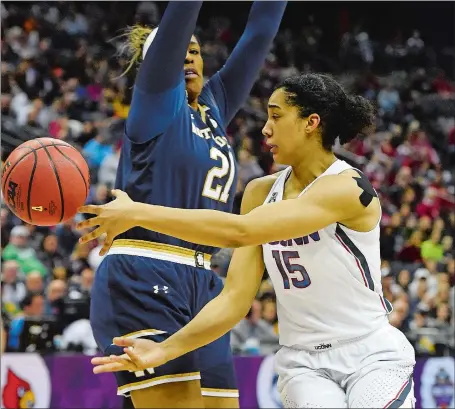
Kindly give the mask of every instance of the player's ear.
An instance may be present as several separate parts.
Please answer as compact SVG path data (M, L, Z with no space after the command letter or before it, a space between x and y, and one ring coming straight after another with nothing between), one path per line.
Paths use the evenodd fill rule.
M320 116L317 114L310 114L307 119L306 132L309 133L313 132L318 126L320 122Z

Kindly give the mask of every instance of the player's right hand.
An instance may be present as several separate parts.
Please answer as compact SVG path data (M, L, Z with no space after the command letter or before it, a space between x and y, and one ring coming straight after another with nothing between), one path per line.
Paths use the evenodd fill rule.
M131 217L131 213L135 203L125 192L118 190L112 190L112 194L116 199L104 205L87 205L79 208L77 212L97 215L96 216L77 224L76 228L80 230L92 227L98 226L96 229L82 236L79 240L81 244L97 238L104 234L106 234L102 249L100 251L101 256L106 254L111 246L115 237L124 232L134 227L134 223Z
M144 339L134 339L118 337L113 339L113 344L124 347L125 354L119 356L113 355L106 357L95 357L90 362L94 365L93 372L96 374L108 372L129 371L134 372L157 367L167 362L166 354L160 343L156 343L150 340Z

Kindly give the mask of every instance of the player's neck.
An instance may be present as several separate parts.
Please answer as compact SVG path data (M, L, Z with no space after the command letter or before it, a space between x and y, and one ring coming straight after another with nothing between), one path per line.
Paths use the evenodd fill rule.
M304 160L300 161L298 165L292 167L292 171L287 184L294 190L301 192L312 182L329 168L337 159L335 155L331 152L325 152L311 158L307 158Z
M190 102L188 99L188 105L196 111L198 111L198 100L197 98Z

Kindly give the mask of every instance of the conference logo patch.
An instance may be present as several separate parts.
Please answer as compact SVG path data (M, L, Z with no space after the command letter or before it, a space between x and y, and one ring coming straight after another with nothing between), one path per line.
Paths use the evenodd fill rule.
M443 357L439 358L431 358L426 361L422 370L421 383L421 406L424 408L439 408L444 409L449 408L453 408L455 403L454 401L455 365L455 361L453 357Z

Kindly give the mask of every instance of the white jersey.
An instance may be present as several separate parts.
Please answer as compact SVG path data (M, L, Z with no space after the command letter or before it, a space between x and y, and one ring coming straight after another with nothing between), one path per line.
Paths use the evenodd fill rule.
M368 334L389 323L386 315L392 311L391 305L383 296L381 283L379 233L379 222L370 232L357 232L337 223L306 236L270 243L263 245L263 256L266 267L274 286L277 297L277 307L281 345L298 349L321 350L332 348L337 344ZM284 185L292 170L288 167L276 180L264 204L281 201L283 197ZM322 174L305 189L302 194L318 179L327 175L338 174L353 167L338 159Z

